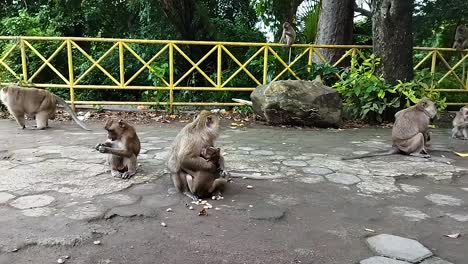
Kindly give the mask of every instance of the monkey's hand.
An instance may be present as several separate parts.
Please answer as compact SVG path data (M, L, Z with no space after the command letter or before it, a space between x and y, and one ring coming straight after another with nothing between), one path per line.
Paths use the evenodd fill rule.
M136 173L132 173L127 171L123 173L122 174L121 178L124 179L129 179Z
M98 151L101 153L108 153L109 152L109 148L101 145L101 146L98 147Z
M220 177L225 178L230 177L230 173L228 171L224 170L218 169Z
M99 150L99 149L102 145L103 144L99 143L94 147L95 150Z

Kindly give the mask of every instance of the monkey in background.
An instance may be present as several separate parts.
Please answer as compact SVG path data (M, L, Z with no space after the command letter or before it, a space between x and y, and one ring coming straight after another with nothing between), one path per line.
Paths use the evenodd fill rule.
M456 29L454 40L454 42L452 48L459 50L463 50L468 48L468 27L464 25L459 25Z
M118 120L118 121L110 119L105 123L104 129L107 130L108 137L108 141L96 145L95 149L102 153L107 153L108 155L107 161L108 161L111 171L111 176L118 178L127 179L136 174L137 166L137 157L140 151L140 142L135 130L134 127L122 120Z
M453 126L452 133L451 137L453 138L468 139L468 106L463 106L456 114L452 122Z
M291 47L294 43L296 38L296 33L294 29L289 22L284 22L282 28L283 28L282 35L279 42L285 44L285 46L289 47L289 55L288 64L290 64L291 60Z
M37 129L43 129L48 128L48 119L55 119L56 109L56 104L61 105L65 111L69 113L73 120L82 128L86 130L89 130L77 117L74 112L62 98L43 89L31 88L25 88L17 86L8 86L2 88L0 92L0 99L14 117L21 128L25 130L25 114L29 117L35 116L36 120Z
M428 146L430 139L429 124L431 119L434 118L437 112L434 102L427 98L423 98L415 105L405 109L401 110L394 115L396 119L392 129L392 139L393 145L391 149L385 152L378 152L366 154L358 156L343 158L343 160L347 160L378 156L383 156L397 154L402 154L420 157L429 158L430 156L427 151L426 147Z
M172 145L167 163L168 170L170 171L172 180L176 189L192 199L197 199L190 190L187 181L187 176L188 172L193 173L200 171L206 171L215 172L219 169L222 176L224 172L224 160L220 159L218 163L208 162L200 155L205 148L214 146L215 141L219 135L219 117L213 113L203 110L198 115L193 121L185 126L177 135Z
M282 43L283 43L288 47L295 43L294 42L296 38L296 33L295 31L289 22L284 22L283 26L281 27L283 28L282 35L279 42Z
M186 176L187 181L190 192L197 198L203 198L208 197L213 195L217 196L221 196L227 184L226 180L220 177L220 162L222 157L220 152L220 148L211 147L207 147L202 149L200 156L206 160L206 162L210 162L214 164L217 169L215 171L209 170L187 171L188 174Z

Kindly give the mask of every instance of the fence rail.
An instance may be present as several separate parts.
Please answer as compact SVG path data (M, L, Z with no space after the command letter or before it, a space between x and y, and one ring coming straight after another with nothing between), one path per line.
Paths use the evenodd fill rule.
M304 66L312 66L317 61L327 63L321 52L325 49L343 49L345 54L332 65L336 66L348 58L358 56L364 60L371 52L372 46L344 45L327 45L295 44L292 48L293 55L289 63L287 48L275 43L253 43L125 39L62 37L24 37L0 36L0 84L4 85L16 82L32 83L36 86L69 89L70 95L69 102L73 106L78 104L161 105L175 106L182 105L238 105L238 103L175 101L174 92L181 91L195 91L210 92L229 91L248 92L254 90L256 86L284 78L301 79L311 70L303 71ZM430 89L443 92L468 92L468 75L464 65L468 57L467 51L463 53L447 48L415 47L415 70L430 69L433 79ZM96 101L76 100L76 91L84 89L147 90L167 91L168 95L167 100L147 101ZM189 49L203 51L198 59L190 58ZM237 84L242 76L247 85L241 86ZM47 69L48 73L48 81L40 77ZM448 102L454 105L465 104L465 102ZM92 45L100 42L100 48ZM182 64L190 67L180 68ZM196 78L199 82L191 82ZM241 62L239 54L243 57ZM460 59L455 57L460 54Z

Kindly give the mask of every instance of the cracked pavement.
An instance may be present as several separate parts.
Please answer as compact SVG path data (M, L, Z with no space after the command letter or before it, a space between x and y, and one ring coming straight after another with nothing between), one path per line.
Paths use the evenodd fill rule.
M468 227L468 161L447 152L434 151L431 160L399 155L343 161L339 157L390 148L390 129L295 129L254 126L243 129L224 126L217 144L225 152L226 166L234 178L222 200L208 202L213 206L206 216L197 216L203 205L191 204L187 198L175 191L163 165L171 142L184 123L136 126L142 145L138 175L129 180L113 179L104 162L106 156L92 149L94 145L105 140L106 136L101 123L90 123L92 131L87 132L70 123L53 122L49 131L19 130L12 120L0 120L0 167L5 170L0 176L0 263L57 263L57 259L67 256L66 263L244 263L355 263L374 255L365 245L365 238L382 232L416 239L433 251L435 255L454 263L465 263ZM433 149L448 148L468 152L468 142L449 139L449 129L435 129L433 133ZM443 235L461 233L461 237L454 239Z

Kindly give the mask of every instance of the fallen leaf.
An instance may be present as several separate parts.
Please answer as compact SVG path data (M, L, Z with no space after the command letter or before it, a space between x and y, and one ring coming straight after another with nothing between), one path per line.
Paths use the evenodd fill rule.
M445 235L446 237L453 238L458 238L462 235L459 233L455 233L453 234Z

